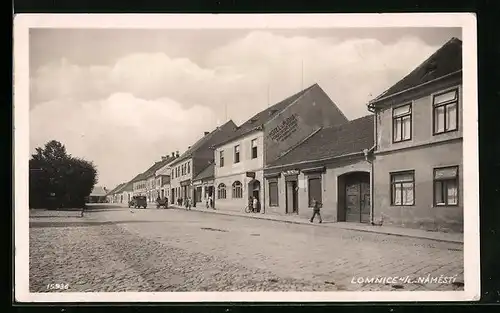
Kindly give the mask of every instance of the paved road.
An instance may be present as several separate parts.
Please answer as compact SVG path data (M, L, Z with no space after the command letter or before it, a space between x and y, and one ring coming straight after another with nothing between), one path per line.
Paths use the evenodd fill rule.
M366 290L463 290L463 245L333 228L319 227L179 210L135 210L133 214L127 209L92 210L83 217L32 218L30 229L30 291L35 292L60 291L47 289L47 284L56 283L67 284L69 291L301 291ZM364 283L369 279L378 276L402 279L388 283ZM411 285L406 277L413 279L429 277L436 280ZM455 283L438 284L436 278L441 277L454 277Z

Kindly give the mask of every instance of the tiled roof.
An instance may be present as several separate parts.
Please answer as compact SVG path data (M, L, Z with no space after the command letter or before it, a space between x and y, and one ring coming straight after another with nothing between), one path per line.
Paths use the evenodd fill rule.
M109 195L115 194L122 188L127 184L125 183L121 183L118 185L113 189L106 194Z
M122 192L126 192L126 191L128 192L133 191L133 184L132 182L128 182L127 184L122 187L119 191Z
M458 71L462 69L462 42L460 39L453 37L420 65L398 82L372 101L370 102L377 102L377 100L390 96L408 89L436 79Z
M193 180L193 181L206 179L210 179L214 177L214 170L215 168L214 163L212 163L209 165L198 174Z
M106 192L105 188L104 188L100 186L95 186L90 194L90 196L106 196L107 192Z
M373 115L367 115L344 124L327 128L323 128L296 147L272 163L267 167L281 166L306 161L313 161L325 158L342 156L352 153L361 152L365 149L371 149L374 143L374 120Z
M285 109L289 105L298 99L308 91L311 89L320 86L317 84L313 84L307 88L279 102L260 112L256 114L251 118L239 126L238 126L236 131L226 140L218 144L219 146L223 144L234 140L252 131L256 128L266 123L270 120L277 114Z
M212 146L216 145L220 142L226 140L235 132L236 128L236 124L231 120L227 122L201 138L196 142L185 152L171 164L177 164L193 156L196 152L201 150L208 149Z

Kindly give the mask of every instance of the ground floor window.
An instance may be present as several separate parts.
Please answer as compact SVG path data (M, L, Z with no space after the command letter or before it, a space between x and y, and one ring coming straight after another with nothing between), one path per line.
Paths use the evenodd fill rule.
M434 176L433 180L434 188L434 206L451 206L458 205L458 188L459 184L458 177L458 166L451 166L453 167L437 168L434 169Z
M242 189L242 185L240 181L235 181L232 186L232 197L235 198L242 198L243 196Z
M226 188L225 184L221 183L218 187L217 192L218 199L226 199Z
M415 204L414 195L415 184L414 175L414 171L407 171L403 172L391 173L391 205L396 206L411 206Z
M269 206L273 206L275 207L279 205L278 186L278 182L276 181L269 181Z
M322 203L322 191L321 176L317 177L312 177L308 178L308 189L309 207L313 207L313 200L315 200L321 203Z

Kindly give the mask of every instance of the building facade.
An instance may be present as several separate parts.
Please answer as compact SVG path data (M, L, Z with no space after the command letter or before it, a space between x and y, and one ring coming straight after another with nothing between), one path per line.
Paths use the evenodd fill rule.
M376 117L375 129L377 136L374 164L374 202L376 223L438 231L463 231L463 153L462 136L463 132L462 111L462 43L459 39L453 38L412 72L381 95L370 102L369 106L373 111Z
M214 179L214 164L212 163L203 170L193 179L193 198L195 206L204 206L208 208L213 208L215 204Z
M250 197L257 197L259 209L263 214L266 210L265 191L263 186L264 178L264 167L282 156L323 127L339 125L349 121L317 83L302 91L260 112L238 127L238 131L227 141L217 146L215 152L215 180L216 208L224 210L243 211L250 202Z
M368 223L372 221L371 191L372 167L370 151L373 147L374 138L373 131L373 116L369 115L338 126L321 129L302 143L266 167L264 171L267 213L282 215L297 215L307 218L311 218L313 199L322 203L321 213L323 220L331 222L345 222Z
M170 185L172 197L172 201L177 204L182 204L182 202L188 198L194 199L193 179L211 164L214 162L214 155L213 146L220 142L228 139L236 130L236 125L231 120L211 132L205 132L203 136L195 143L191 146L177 159L171 164L172 172Z
M263 131L257 130L228 143L222 145L215 150L216 159L214 168L215 206L217 209L238 211L244 210L245 206L249 203L249 197L256 197L260 202L263 198L261 186L263 179L264 156L263 151Z

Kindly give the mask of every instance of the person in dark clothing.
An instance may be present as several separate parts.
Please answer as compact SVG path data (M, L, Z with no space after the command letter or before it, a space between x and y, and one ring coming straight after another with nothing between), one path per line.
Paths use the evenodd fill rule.
M319 223L322 223L322 218L320 213L320 209L322 205L320 202L315 199L314 198L312 202L313 206L313 214L310 220L311 224L313 222L316 215L319 217Z

